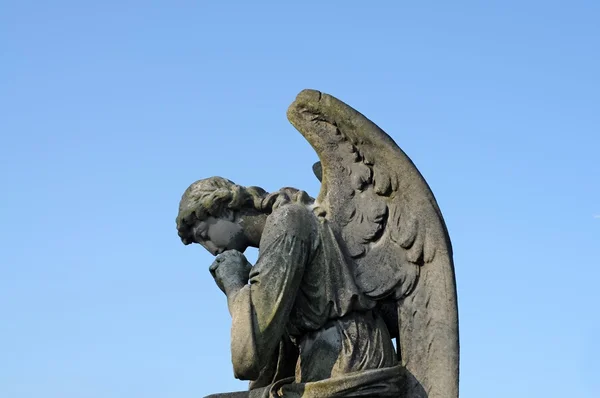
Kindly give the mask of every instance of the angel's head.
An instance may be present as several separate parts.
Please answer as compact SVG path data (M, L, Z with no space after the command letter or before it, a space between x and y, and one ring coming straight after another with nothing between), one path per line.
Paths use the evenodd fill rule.
M267 193L259 187L245 187L238 185L227 179L219 177L212 177L197 181L190 185L184 193L179 206L179 211L176 221L179 236L184 244L198 243L214 255L233 249L243 252L248 246L258 246L266 217L262 201L267 197Z
M176 221L179 236L184 244L198 243L214 255L233 249L243 252L249 246L258 247L266 221L267 216L275 209L285 204L293 202L309 205L315 201L303 191L293 188L283 188L269 195L263 188L253 186L245 187L238 185L227 179L220 177L212 177L197 181L190 185L184 193L180 202L178 215Z

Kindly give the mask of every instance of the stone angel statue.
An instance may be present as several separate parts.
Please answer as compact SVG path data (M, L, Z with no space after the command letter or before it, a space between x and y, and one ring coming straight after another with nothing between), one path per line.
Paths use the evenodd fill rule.
M214 177L195 182L183 194L177 219L178 232L184 244L198 243L217 257L209 269L217 285L226 295L231 318L231 357L236 378L250 381L250 391L216 394L209 397L350 397L457 398L459 353L457 302L451 243L440 211L431 190L412 162L388 135L360 113L332 96L307 89L299 94L288 110L288 118L314 148L320 160L314 170L321 182L321 190L316 200L296 188L285 188L270 194L257 187L242 187L224 178ZM250 246L260 248L257 263L251 266L242 253Z

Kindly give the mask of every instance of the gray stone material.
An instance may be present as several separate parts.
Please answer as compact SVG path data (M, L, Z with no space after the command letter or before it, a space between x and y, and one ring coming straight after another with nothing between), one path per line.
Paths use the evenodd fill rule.
M209 269L217 285L226 295L231 318L231 357L236 378L250 381L250 391L210 395L216 397L360 397L458 398L458 370L459 356L457 303L451 244L442 216L431 190L412 162L388 135L354 109L333 97L313 90L304 90L288 108L288 118L314 148L320 160L312 169L321 182L321 190L316 200L296 188L286 188L270 194L257 187L243 187L219 176L194 182L185 192L180 204L176 227L184 244L199 243L217 258ZM252 266L242 254L247 247L259 247L259 260Z

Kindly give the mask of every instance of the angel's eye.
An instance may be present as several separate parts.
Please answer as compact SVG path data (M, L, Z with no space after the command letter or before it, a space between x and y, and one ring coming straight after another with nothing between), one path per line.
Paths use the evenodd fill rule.
M208 238L208 226L203 222L202 222L196 226L194 233L196 237L201 239L203 240L207 240Z

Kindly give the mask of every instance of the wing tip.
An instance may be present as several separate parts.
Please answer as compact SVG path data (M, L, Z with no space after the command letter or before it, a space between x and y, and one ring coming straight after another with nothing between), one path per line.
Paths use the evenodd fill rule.
M315 102L319 102L321 99L323 94L319 91L314 89L303 89L297 96L295 102L302 102L306 101Z

